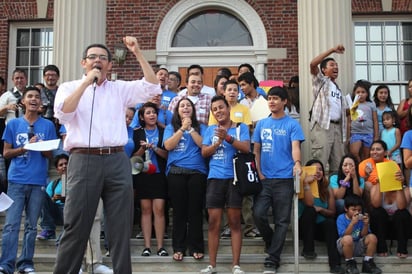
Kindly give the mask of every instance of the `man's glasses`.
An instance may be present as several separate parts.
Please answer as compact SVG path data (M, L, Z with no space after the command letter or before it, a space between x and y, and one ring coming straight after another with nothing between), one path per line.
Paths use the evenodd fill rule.
M86 59L92 60L92 61L97 59L98 58L103 61L108 61L108 59L109 59L107 55L99 55L95 54L91 54L87 56L86 55Z

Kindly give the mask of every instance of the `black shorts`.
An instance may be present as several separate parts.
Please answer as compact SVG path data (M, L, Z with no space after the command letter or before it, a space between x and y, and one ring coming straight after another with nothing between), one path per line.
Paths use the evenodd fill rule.
M207 179L206 202L206 208L226 208L224 207L233 208L242 208L242 196L239 191L239 188L233 185L233 178L229 179Z

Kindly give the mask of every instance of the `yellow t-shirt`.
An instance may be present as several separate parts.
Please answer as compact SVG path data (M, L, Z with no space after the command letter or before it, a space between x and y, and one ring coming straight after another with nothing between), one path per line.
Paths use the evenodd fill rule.
M234 123L243 123L247 125L251 125L252 123L250 112L249 108L247 106L237 103L235 106L231 107L230 113L230 117L231 119ZM213 112L210 112L208 125L213 125L217 124L217 122L215 118L212 113Z

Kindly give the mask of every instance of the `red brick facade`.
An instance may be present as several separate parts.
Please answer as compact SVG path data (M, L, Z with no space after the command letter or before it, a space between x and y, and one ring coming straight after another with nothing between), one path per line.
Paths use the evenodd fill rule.
M269 59L267 65L267 73L268 79L282 79L286 81L292 76L298 73L298 42L297 9L297 0L245 0L249 5L254 8L259 15L267 31L267 43L269 48L287 48L287 59ZM128 0L107 0L107 30L106 37L107 45L112 49L114 44L121 42L121 37L128 34L137 36L142 48L146 50L155 50L157 31L165 15L179 0L159 0L155 1L139 0L132 1ZM1 0L0 5L0 49L0 76L7 78L9 33L9 23L13 21L24 21L37 20L37 13L36 0ZM382 12L381 0L352 0L352 6L353 14L388 14ZM412 13L412 0L392 0L392 13L401 14ZM114 70L118 73L120 78L127 79L136 76L131 63L126 62L123 67L114 66ZM48 0L48 11L46 20L53 20L53 0Z

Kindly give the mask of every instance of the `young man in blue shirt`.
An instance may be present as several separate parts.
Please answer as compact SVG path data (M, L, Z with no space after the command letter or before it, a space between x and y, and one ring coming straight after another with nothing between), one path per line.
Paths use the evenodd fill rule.
M304 135L301 126L297 121L285 114L284 108L288 100L287 91L281 87L272 87L268 93L268 105L272 115L257 122L253 136L254 150L256 157L257 171L262 182L263 188L256 198L254 208L254 213L255 223L262 235L265 242L266 249L269 256L265 260L264 265L266 269L264 273L275 273L280 263L280 255L282 251L291 216L292 202L294 187L293 176L301 171L301 144L304 140ZM275 231L270 227L267 213L271 206L275 225ZM275 164L273 159L279 159Z

